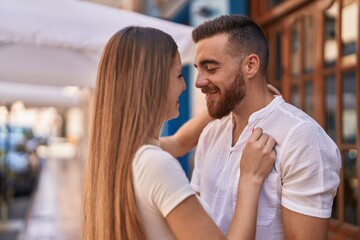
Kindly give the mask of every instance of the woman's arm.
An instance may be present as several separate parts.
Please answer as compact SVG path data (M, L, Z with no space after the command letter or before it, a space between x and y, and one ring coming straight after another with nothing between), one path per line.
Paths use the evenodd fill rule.
M178 157L182 156L187 153L196 146L200 135L203 129L212 119L208 114L206 111L192 118L183 125L178 130L174 135L160 138L160 145L162 149L168 152L174 156L174 157Z
M274 148L275 144L275 140L264 133L263 133L261 128L255 128L244 149L240 163L240 178L238 186L237 200L233 219L229 229L228 235L229 239L255 239L257 215L259 194L262 184L274 165L275 159L275 152Z
M275 154L273 148L275 141L265 134L262 134L262 130L258 127L250 137L243 151L243 156L241 160L241 175L238 188L238 197L234 215L227 238L230 239L255 239L257 208L259 194L262 183L272 167L275 160ZM225 239L225 237L203 208L195 195L192 195L184 200L167 215L166 219L176 238L177 239Z
M173 155L175 157L179 157L184 155L196 146L200 135L204 127L213 119L209 116L207 111L204 112L192 118L188 121L181 127L178 130L174 135L163 137L160 138L160 144L161 148ZM275 95L280 95L280 92L273 85L267 84L268 89Z
M182 240L183 239L195 239L199 240L226 239L218 227L215 223L206 212L197 198L196 195L192 195L184 200L177 206L166 216L166 220L170 227L176 239Z

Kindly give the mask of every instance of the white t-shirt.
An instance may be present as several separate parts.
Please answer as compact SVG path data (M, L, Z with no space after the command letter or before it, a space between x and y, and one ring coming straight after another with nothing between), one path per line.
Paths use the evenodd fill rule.
M178 161L168 153L164 151L159 147L152 145L144 145L137 150L132 166L133 168L133 182L137 206L139 212L148 237L148 239L175 239L165 219L166 216L179 204L188 197L195 194L182 168ZM202 204L206 211L206 206Z
M260 127L276 140L276 160L275 165L263 185L260 193L257 223L256 239L284 239L281 218L281 206L299 213L320 218L329 218L331 215L333 199L336 193L339 182L339 172L341 165L341 160L339 150L335 144L318 124L306 114L299 109L285 102L279 95L267 106L251 115L247 125L235 145L231 147L233 126L231 114L221 119L209 123L201 134L195 154L195 165L191 182L194 191L199 192L201 197L210 208L214 220L225 234L228 230L233 215L236 202L238 184L240 173L240 160L244 146L252 132L253 128Z

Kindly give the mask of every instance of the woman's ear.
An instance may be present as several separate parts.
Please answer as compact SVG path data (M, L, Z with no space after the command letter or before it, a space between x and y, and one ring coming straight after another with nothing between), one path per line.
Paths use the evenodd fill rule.
M248 54L250 55L246 56L243 62L243 66L245 67L245 73L248 79L252 79L255 75L256 76L259 71L260 65L260 60L258 56L259 55L253 54Z

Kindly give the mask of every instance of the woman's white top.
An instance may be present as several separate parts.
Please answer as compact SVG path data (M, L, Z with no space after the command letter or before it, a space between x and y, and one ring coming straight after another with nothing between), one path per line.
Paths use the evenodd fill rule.
M133 182L137 206L139 212L148 237L148 239L175 239L165 218L175 207L188 197L195 194L178 160L157 146L153 145L142 145L137 151L133 163Z

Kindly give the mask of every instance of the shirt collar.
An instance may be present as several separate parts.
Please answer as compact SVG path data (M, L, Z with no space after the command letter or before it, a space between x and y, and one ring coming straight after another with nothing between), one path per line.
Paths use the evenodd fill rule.
M280 96L276 95L274 98L268 105L261 109L251 114L248 121L249 124L255 121L257 121L262 119L268 116L272 111L275 108L280 104L284 102L284 99Z

